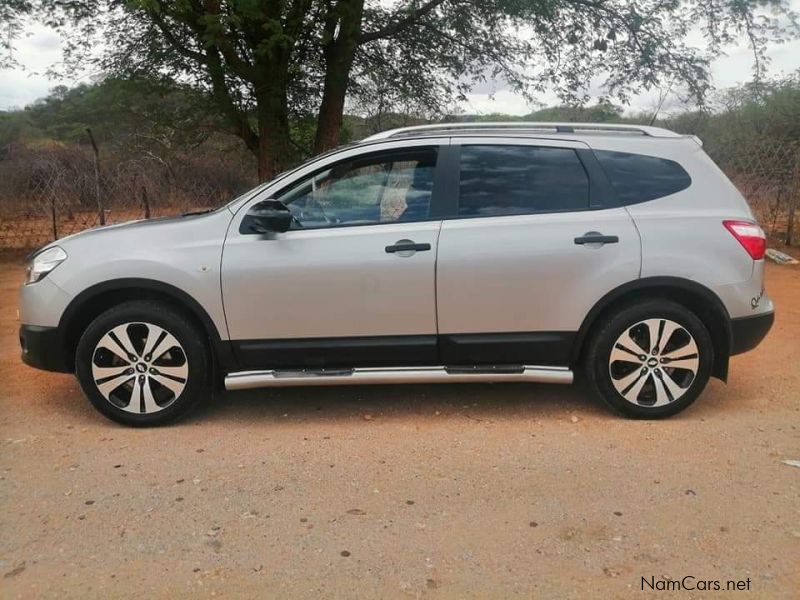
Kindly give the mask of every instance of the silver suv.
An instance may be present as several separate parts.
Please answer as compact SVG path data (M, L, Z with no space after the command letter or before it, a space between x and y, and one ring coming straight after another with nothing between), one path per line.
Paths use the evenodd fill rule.
M657 418L679 413L696 399L712 376L727 379L729 357L758 345L773 323L773 304L763 288L765 237L740 193L704 152L698 139L653 127L539 123L461 123L403 128L386 132L316 158L212 212L103 227L57 241L31 256L21 296L21 357L31 367L75 373L91 403L108 418L130 425L156 425L184 415L222 381L228 390L273 386L375 383L526 382L570 383L580 367L594 390L612 408L628 417Z

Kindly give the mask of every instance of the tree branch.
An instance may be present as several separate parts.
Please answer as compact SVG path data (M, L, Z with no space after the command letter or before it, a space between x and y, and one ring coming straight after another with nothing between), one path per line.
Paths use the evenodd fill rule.
M372 32L363 33L358 40L359 44L362 44L395 35L404 29L415 24L419 19L432 11L448 0L430 0L418 8L411 11L405 16L392 22L391 22L382 28Z
M224 73L224 68L219 56L212 48L206 53L209 74L214 98L230 123L235 134L242 138L249 150L257 155L259 150L259 135L252 130L247 113L236 105L230 92Z
M207 58L203 53L192 50L182 43L170 29L167 23L159 13L155 12L148 12L150 17L164 36L168 42L177 52L186 57L202 64L207 64Z
M170 28L168 24L160 13L154 12L148 12L150 16L167 41L178 53L200 64L206 65L212 87L212 93L218 105L230 124L233 132L240 137L251 151L257 153L259 146L259 138L250 125L247 114L237 106L230 92L225 76L224 68L217 52L218 46L215 44L204 53L193 50L187 47ZM199 33L198 29L190 23L183 20L194 32Z
M206 1L204 5L199 4L196 0L192 0L190 9L182 13L176 12L174 16L192 29L201 40L216 48L233 71L240 77L252 83L257 72L253 66L239 55L234 47L224 35L213 34L201 19L201 15L209 15L215 17L218 26L222 28L223 26L218 2Z
M294 0L291 4L285 18L286 28L292 37L296 37L300 30L303 24L303 19L310 9L312 5L312 0Z

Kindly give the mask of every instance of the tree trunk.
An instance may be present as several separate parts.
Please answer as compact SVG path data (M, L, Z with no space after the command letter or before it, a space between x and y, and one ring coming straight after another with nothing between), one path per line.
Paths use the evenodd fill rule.
M343 115L350 70L354 55L354 51L349 59L340 62L336 61L337 67L331 68L329 62L325 77L323 96L318 115L318 122L314 146L314 153L317 154L335 148L339 143L340 132L343 120Z
M258 177L261 182L268 181L281 172L294 162L294 152L289 137L288 107L285 94L277 93L265 94L257 96L258 143Z
M325 72L322 101L320 106L313 153L320 153L336 147L339 143L339 136L342 123L346 95L350 73L358 46L358 37L360 33L364 0L339 1L338 35L327 43L322 51L325 62ZM336 28L329 29L338 21L330 19L327 24L331 35Z

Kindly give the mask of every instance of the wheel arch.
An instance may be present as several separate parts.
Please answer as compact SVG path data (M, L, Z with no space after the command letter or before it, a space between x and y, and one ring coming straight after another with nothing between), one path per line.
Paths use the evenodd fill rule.
M668 299L678 303L695 313L706 326L711 336L714 348L714 362L711 375L726 382L732 335L729 313L720 299L712 290L694 281L676 277L660 276L640 279L622 285L609 292L596 303L584 319L578 331L573 347L571 359L572 364L577 364L583 359L586 343L597 328L604 321L604 317L624 305L651 298Z
M172 285L160 281L141 278L122 278L98 283L82 291L69 304L62 315L59 324L68 363L74 365L76 348L82 333L91 322L104 311L123 302L133 300L151 300L165 303L179 310L192 320L204 333L208 340L213 362L227 368L232 359L228 343L223 342L216 326L206 311L197 301L184 291Z

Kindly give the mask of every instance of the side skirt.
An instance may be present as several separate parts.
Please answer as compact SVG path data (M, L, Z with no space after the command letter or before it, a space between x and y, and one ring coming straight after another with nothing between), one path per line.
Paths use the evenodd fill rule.
M535 365L562 366L570 364L570 357L576 334L569 331L545 331L541 332L513 332L425 335L376 336L356 337L234 340L230 344L241 370L272 369L297 370L301 368L312 369L348 369L353 367L386 368L449 365Z

